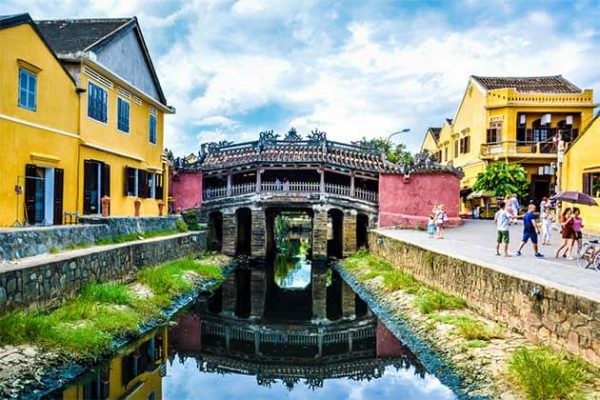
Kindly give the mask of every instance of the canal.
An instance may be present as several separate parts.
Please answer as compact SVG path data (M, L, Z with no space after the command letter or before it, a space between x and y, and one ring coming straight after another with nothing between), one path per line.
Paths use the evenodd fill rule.
M400 399L441 400L458 398L452 391L431 374L401 341L396 338L358 296L353 294L350 313L347 309L349 303L340 276L326 265L310 262L310 241L297 232L287 232L277 246L277 251L259 265L252 261L241 266L211 296L202 296L172 318L171 322L123 348L114 358L93 368L77 381L67 384L45 398L52 399L282 399ZM259 276L264 284L250 288ZM321 315L314 314L317 309L323 309ZM321 290L316 290L315 285L322 285ZM257 307L257 296L262 303ZM319 292L325 296L315 296Z

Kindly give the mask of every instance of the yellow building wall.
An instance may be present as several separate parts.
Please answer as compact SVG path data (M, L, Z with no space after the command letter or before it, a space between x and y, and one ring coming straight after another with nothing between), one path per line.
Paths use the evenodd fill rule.
M29 23L0 30L0 138L3 153L0 165L0 226L9 226L16 220L16 207L17 197L14 189L18 176L25 176L25 164L33 164L43 167L64 169L63 211L75 211L77 194L77 171L79 98L75 90L75 85ZM37 73L37 88L36 111L31 111L18 106L19 60L39 69ZM24 222L24 195L19 197L19 220ZM25 188L24 179L21 178L20 184Z
M571 147L565 154L561 178L562 179L561 190L566 191L583 191L583 173L600 172L600 118L597 118L593 123ZM575 205L581 209L584 226L584 231L590 233L600 235L600 207L594 207L579 205ZM600 197L595 200L600 204Z
M142 101L142 105L138 105L131 99L124 98L130 103L130 122L129 133L124 133L117 129L117 85L113 84L112 88L105 85L82 72L80 76L80 86L87 89L90 81L107 90L108 96L108 119L106 124L88 117L88 91L81 96L81 135L83 142L80 166L83 172L83 163L87 159L99 160L111 166L111 216L134 216L134 205L135 197L125 196L124 188L125 168L130 167L146 170L153 173L163 173L164 181L163 201L167 203L168 185L168 169L162 164L164 117L163 112L157 109L157 144L152 144L149 140L149 128L150 104L146 101ZM155 216L159 214L158 207L158 199L140 199L142 203L140 211L141 216ZM80 178L80 194L79 211L83 214L83 173ZM168 210L165 205L164 214Z
M421 146L421 151L427 151L430 153L434 154L438 151L437 147L437 143L431 133L427 132L424 140Z

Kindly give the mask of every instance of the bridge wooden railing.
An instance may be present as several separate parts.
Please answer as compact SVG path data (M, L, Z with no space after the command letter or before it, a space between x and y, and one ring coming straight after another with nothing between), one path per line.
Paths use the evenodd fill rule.
M377 192L359 188L352 188L351 186L329 183L325 183L322 188L320 182L288 182L272 181L270 182L261 182L259 193L283 193L287 192L292 193L326 193L341 196L354 198L375 203L379 200ZM256 183L243 183L245 184L231 185L228 190L227 186L212 188L208 188L204 190L204 199L208 200L249 194L258 192Z

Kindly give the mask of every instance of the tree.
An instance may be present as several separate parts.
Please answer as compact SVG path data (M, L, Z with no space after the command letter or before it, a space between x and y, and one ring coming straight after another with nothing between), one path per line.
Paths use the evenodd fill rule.
M411 153L407 150L405 145L401 143L397 144L392 143L391 140L382 138L376 138L368 139L364 136L361 140L352 143L366 150L376 151L385 155L387 160L395 164L401 161L407 163L411 161L412 157Z
M504 196L512 194L516 194L520 197L525 197L528 191L529 185L527 178L526 172L521 165L497 162L488 165L485 171L477 175L476 180L473 186L473 190L478 191L491 191L497 196Z

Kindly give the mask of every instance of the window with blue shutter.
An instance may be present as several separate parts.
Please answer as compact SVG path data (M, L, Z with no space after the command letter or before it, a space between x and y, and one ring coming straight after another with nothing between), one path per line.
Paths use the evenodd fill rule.
M19 70L19 106L32 111L36 111L37 83L37 75L25 69L21 68Z
M117 126L120 131L127 133L129 132L129 124L130 104L126 101L121 98L118 98L117 109Z
M89 81L88 88L88 115L89 117L106 124L107 120L108 102L107 91L99 86Z
M150 143L156 144L157 142L157 135L156 131L157 127L157 120L156 116L152 115L150 115L149 120L149 139Z

